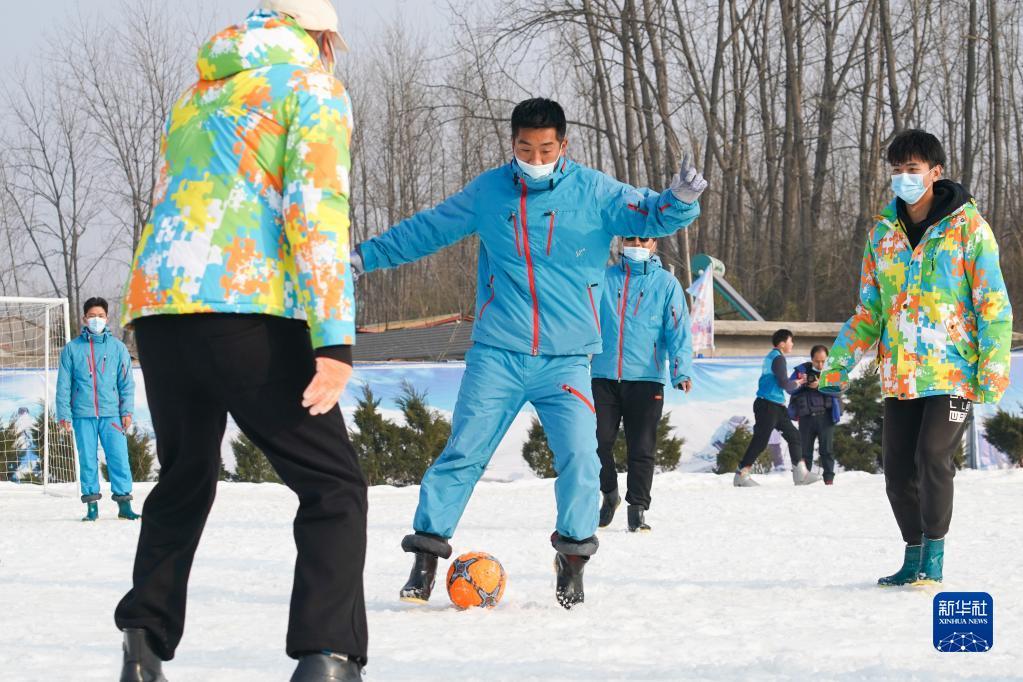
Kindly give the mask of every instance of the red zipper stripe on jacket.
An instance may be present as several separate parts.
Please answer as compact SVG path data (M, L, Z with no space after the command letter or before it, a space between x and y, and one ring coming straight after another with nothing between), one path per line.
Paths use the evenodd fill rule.
M623 367L624 333L627 305L628 287L631 274L631 268L626 264L626 272L623 297L619 312L620 320L618 358L618 380L622 381Z
M549 222L549 229L547 238L546 253L549 257L551 251L553 234L555 225L555 211L553 210L549 212L550 219Z
M592 291L593 291L592 287L587 286L587 289L591 306L595 321L598 333L599 334L601 333L601 329L599 315L595 305L595 302Z
M96 417L99 417L98 391L97 378L97 369L95 359L93 339L90 337L89 341L90 345L90 354L91 358L90 367L92 376L94 393L94 404L96 412Z
M644 216L648 216L649 212L636 204L627 204L627 208L637 212Z
M528 190L525 182L520 180L521 186L520 209L525 258L533 310L533 330L531 350L532 354L537 356L540 342L540 326L539 305L529 241L527 214L527 198Z
M491 290L491 295L481 308L479 316L479 319L482 319L484 312L491 302L493 301L496 294L496 291L493 286L494 277L495 276L491 275L489 282Z
M576 389L566 384L562 385L562 389L573 395L582 401L589 409L593 413L595 413L595 409L591 401L586 396Z

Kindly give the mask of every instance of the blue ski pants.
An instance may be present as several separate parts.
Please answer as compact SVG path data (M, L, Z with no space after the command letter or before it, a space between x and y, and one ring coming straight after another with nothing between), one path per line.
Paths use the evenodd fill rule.
M528 402L534 406L546 433L554 458L557 515L556 530L562 537L583 541L594 535L598 521L600 463L597 455L596 422L592 399L588 356L531 356L477 343L467 353L465 370L453 414L451 435L442 453L426 472L422 480L419 503L413 525L415 530L447 538L452 536L472 492L498 445L523 405Z
M128 459L127 440L120 422L120 417L101 417L97 418L73 418L73 428L77 446L80 469L80 484L83 497L100 494L97 445L101 443L105 454L112 495L129 495L132 491L132 478Z

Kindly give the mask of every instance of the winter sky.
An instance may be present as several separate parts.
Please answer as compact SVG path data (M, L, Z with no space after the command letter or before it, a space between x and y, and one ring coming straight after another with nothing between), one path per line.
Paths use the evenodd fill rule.
M34 2L17 2L2 0L4 19L0 24L0 64L7 66L14 62L24 62L48 50L59 49L59 43L50 47L46 35L67 17L76 15L80 8L85 15L99 12L116 22L120 6L141 0L46 0ZM353 50L367 46L373 39L380 26L398 17L404 18L408 26L444 30L443 14L448 2L443 0L333 0L339 14L343 34ZM198 7L215 13L216 24L225 26L240 20L252 9L259 5L259 0L182 0L167 5L183 12L190 7Z

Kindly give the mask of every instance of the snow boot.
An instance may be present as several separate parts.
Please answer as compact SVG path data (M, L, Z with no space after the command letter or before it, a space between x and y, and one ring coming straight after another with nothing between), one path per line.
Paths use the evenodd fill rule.
M131 506L132 495L130 493L126 495L112 495L112 499L117 502L118 508L118 518L126 520L136 520L142 517L134 511Z
M821 475L815 472L809 471L805 462L801 460L792 470L793 480L795 485L808 485L821 480Z
M758 487L759 485L751 476L749 471L744 471L740 469L736 471L733 480L733 486L738 487Z
M347 655L327 651L320 653L302 655L289 682L358 682L362 680L361 665Z
M416 552L412 569L408 580L401 590L399 600L414 603L425 604L430 598L435 582L438 556L425 552Z
M127 628L122 631L124 635L123 648L123 664L119 682L168 682L162 673L162 662L150 646L147 637L146 629L138 628Z
M639 505L629 505L627 509L628 527L629 532L649 532L651 528L645 521L644 515L645 509Z
M921 545L906 545L903 565L896 573L878 579L878 585L883 587L898 586L906 585L916 580L920 567L921 549Z
M570 609L574 606L584 601L583 580L583 572L586 563L599 547L599 542L595 536L582 540L574 540L567 537L562 537L556 530L551 536L552 546L558 551L555 558L556 582L556 596L558 603L566 609Z
M94 501L87 503L87 513L82 519L83 522L93 522L97 521L98 517L98 503Z
M589 556L569 555L558 552L555 558L555 568L557 576L556 583L556 596L558 603L567 610L584 601L583 574L585 564L589 560Z
M944 539L931 539L924 537L918 573L912 585L916 586L941 584L943 579L943 567Z
M452 552L450 545L445 538L427 533L416 532L403 538L401 545L403 550L415 555L413 566L408 580L400 592L400 600L412 603L425 604L430 598L435 581L438 558L449 558Z
M610 525L617 509L621 503L621 498L616 488L613 492L602 493L602 503L599 514L599 527L604 528Z

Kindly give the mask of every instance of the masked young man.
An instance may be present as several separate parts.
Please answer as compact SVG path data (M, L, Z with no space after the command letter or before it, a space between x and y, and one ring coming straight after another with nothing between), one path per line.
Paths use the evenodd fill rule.
M820 380L821 391L835 390L847 384L849 373L863 355L877 342L884 405L883 464L887 495L905 544L904 563L897 572L878 581L881 586L941 583L943 576L944 540L950 526L953 504L954 453L961 442L973 402L997 403L1008 386L1012 315L993 233L966 187L942 177L947 157L938 139L925 131L912 129L898 133L886 151L895 199L883 210L865 245L857 309L837 338Z
M582 568L597 548L598 463L588 355L601 351L598 304L609 242L614 235L663 236L692 223L699 213L697 199L707 184L687 160L667 191L649 194L567 159L566 118L561 106L549 99L530 99L516 105L511 118L512 162L481 174L464 189L431 210L421 212L360 245L352 262L368 272L412 262L475 233L480 239L476 316L473 339L453 416L452 433L444 451L424 475L413 525L415 533L404 538L402 548L416 556L410 579L400 593L403 600L425 602L431 594L438 557L449 557L451 538L474 487L519 409L528 401L536 408L555 456L557 519L552 539L558 571L557 598L566 609L583 600Z

